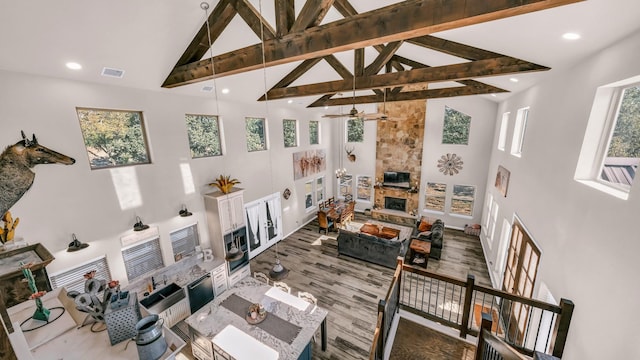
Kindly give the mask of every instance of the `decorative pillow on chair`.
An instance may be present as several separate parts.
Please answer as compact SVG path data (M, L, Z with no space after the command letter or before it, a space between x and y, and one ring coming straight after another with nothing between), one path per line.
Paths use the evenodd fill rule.
M418 229L419 232L423 232L431 230L432 225L428 223L428 222L425 218L421 219Z

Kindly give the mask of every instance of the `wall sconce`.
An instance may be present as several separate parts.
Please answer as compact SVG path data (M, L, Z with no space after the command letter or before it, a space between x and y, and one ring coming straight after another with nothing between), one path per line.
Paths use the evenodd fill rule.
M183 204L181 209L178 214L182 217L187 217L192 215L192 213L188 211L189 210L185 207L187 206Z
M73 232L72 237L73 241L68 245L67 252L74 252L88 247L90 245L86 243L81 243L77 238L75 234Z
M136 221L137 221L134 225L133 230L136 231L140 231L145 230L149 228L149 226L144 224L139 216L136 216Z

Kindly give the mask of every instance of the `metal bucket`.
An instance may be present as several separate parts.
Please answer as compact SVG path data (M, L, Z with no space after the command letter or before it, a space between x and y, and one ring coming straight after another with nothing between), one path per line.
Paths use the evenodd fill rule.
M165 319L159 319L158 315L150 315L141 319L136 325L137 334L135 340L140 360L157 360L167 351L167 344L162 333L162 326Z

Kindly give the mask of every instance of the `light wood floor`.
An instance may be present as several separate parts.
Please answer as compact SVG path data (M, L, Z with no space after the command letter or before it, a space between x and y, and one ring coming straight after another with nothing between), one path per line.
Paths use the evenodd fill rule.
M313 359L367 359L375 324L378 300L385 296L394 270L344 256L338 256L337 250L336 233L330 233L328 239L320 240L322 234L318 233L317 223L313 221L279 243L278 248L282 264L291 271L284 281L293 288L292 292L305 291L315 294L319 301L319 306L328 309L328 347L326 352L321 352L319 344L314 346ZM466 279L467 274L474 274L477 283L490 286L490 279L478 237L466 235L461 231L445 229L443 254L440 260L429 259L428 270L437 272L462 279ZM268 272L275 260L275 246L251 260L251 271ZM358 213L355 220L362 222L368 218Z

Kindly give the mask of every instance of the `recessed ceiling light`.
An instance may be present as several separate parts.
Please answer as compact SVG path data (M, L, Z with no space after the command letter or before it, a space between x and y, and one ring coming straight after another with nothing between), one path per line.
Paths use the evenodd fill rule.
M82 67L79 63L73 62L67 62L66 65L67 68L70 69L74 70L78 70L82 69Z
M227 88L224 88L220 91L224 94L227 94L231 91Z
M581 38L580 34L569 32L562 35L563 39L568 40L577 40Z
M326 104L324 107L325 110L329 108Z
M288 101L288 105L289 104L293 103L293 100L289 99Z
M491 94L492 97L497 97L497 95L495 94Z
M516 78L510 78L510 81L515 83L516 82L520 81Z

